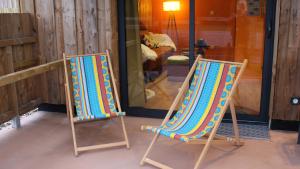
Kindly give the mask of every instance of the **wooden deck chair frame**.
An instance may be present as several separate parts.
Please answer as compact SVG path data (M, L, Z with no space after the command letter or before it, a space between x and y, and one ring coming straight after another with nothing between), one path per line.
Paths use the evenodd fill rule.
M113 87L113 91L115 102L119 112L123 111L122 110L120 104L119 97L112 68L111 58L108 50L107 49L105 53L88 54L84 55L65 55L65 52L63 55L64 62L65 80L66 103L67 107L67 113L71 124L72 138L73 138L74 152L75 156L78 156L79 151L80 152L87 151L91 150L108 148L120 146L125 146L128 148L130 147L129 144L126 128L125 129L124 117L122 116L118 117L121 119L122 128L124 136L124 141L117 142L104 144L95 145L87 146L83 146L79 147L77 144L75 129L75 124L83 121L78 121L74 116L74 105L72 104L71 97L70 85L69 78L69 74L67 61L71 58L78 57L82 57L94 55L99 55L106 56L108 61L108 67L111 78L111 80ZM92 120L90 121L94 121L96 120Z
M173 112L184 96L185 90L189 87L189 82L196 68L197 62L201 60L205 61L209 61L222 63L226 63L235 65L240 69L236 77L235 81L223 108L221 112L220 118L216 121L215 125L212 130L207 139L199 139L188 142L190 144L205 144L205 145L199 157L194 166L194 169L198 169L201 164L202 164L205 157L212 142L224 142L229 141L234 143L238 146L242 145L242 142L240 141L236 115L234 104L232 100L232 96L236 89L238 83L239 83L241 76L245 70L246 67L249 60L245 59L243 63L235 62L223 61L208 59L201 58L201 56L198 56L186 78L181 87L181 89L177 95L166 116L161 125L162 126L166 124L169 120ZM235 138L222 137L216 135L217 130L221 122L228 107L229 104L231 112L234 132ZM144 165L145 162L159 168L170 169L171 167L159 162L153 160L147 157L151 151L155 142L156 142L160 134L156 133L140 162L140 165ZM146 129L142 125L141 130Z

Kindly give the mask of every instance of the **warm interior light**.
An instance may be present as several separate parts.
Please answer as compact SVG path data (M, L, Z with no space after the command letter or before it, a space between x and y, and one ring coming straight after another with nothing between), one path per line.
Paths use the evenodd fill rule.
M179 11L180 9L180 1L166 1L164 2L163 3L163 10L166 11Z

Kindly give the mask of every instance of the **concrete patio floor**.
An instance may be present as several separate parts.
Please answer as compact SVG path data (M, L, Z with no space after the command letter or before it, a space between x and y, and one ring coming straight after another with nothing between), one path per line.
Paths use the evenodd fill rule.
M161 120L144 118L126 117L126 122L131 148L127 149L124 147L86 152L82 153L76 158L73 154L73 148L70 129L66 115L61 113L37 112L22 121L22 128L17 130L13 129L7 129L0 131L0 169L81 169L85 168L90 169L154 169L151 165L140 166L139 162L148 145L153 136L153 133L143 132L140 131L140 124L160 125ZM226 144L213 145L209 151L204 164L201 168L212 169L300 169L300 145L296 145L297 137L297 133L293 132L271 131L271 141L245 140L245 145L239 148ZM167 164L174 168L183 169L193 168L194 163L198 157L202 148L202 145L187 145L177 141L173 141L167 138L161 137L150 155L151 158ZM77 132L80 145L86 145L94 143L102 143L110 141L117 141L122 139L121 128L118 120L107 122L100 121L96 122L80 124L77 128Z

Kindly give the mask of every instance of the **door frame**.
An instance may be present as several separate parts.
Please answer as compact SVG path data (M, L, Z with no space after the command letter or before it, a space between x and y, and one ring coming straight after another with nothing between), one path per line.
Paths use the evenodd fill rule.
M274 34L275 26L276 6L277 0L267 0L266 5L266 11L265 34L265 43L263 64L262 85L261 100L260 111L259 115L249 115L245 114L237 113L237 117L239 122L244 123L267 124L269 120L269 108L271 87L272 75L273 52L274 46ZM120 90L121 100L121 105L124 111L130 116L144 117L157 118L164 118L166 114L167 110L153 109L148 109L140 107L129 107L128 96L128 86L127 67L126 44L126 38L125 15L125 0L118 0L117 4L118 26L118 31L119 39L118 43L119 47L119 64L119 72ZM190 15L189 42L189 48L190 66L193 64L194 60L195 29L195 0L191 0L189 5L190 9L189 17ZM231 118L230 113L226 113L223 121L227 122L231 122Z

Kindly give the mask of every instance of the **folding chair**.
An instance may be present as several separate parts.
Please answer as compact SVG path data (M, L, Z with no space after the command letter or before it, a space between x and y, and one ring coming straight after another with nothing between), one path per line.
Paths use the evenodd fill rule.
M182 85L181 89L175 99L162 123L159 127L147 126L142 126L141 129L151 131L156 134L142 159L140 164L148 163L159 168L171 168L166 165L153 160L147 157L158 138L161 135L187 143L194 144L205 144L199 158L194 166L194 169L199 168L212 142L229 141L237 145L241 145L237 123L235 109L232 100L232 96L245 69L248 61L246 60L242 63L204 59L198 56L196 60ZM235 138L231 138L219 136L216 135L217 130L229 105L230 107L234 130ZM170 118L175 108L181 101L182 103L178 110L172 118ZM192 81L189 88L188 86L191 79L192 77ZM183 101L182 98L185 93Z
M125 116L125 112L122 112L117 91L109 53L106 49L106 53L79 55L63 55L64 60L65 80L66 100L68 115L70 119L75 155L77 156L79 152L97 149L99 149L126 145L129 149L129 143L125 127L123 116ZM79 122L108 119L120 116L125 140L123 141L105 144L78 147L77 143L75 129L75 124ZM71 75L72 86L70 86L69 77ZM74 117L74 111L76 112L76 117ZM71 89L73 89L73 94L72 96ZM73 96L73 102L70 100ZM68 62L70 66L68 69ZM75 104L75 111L73 108Z

